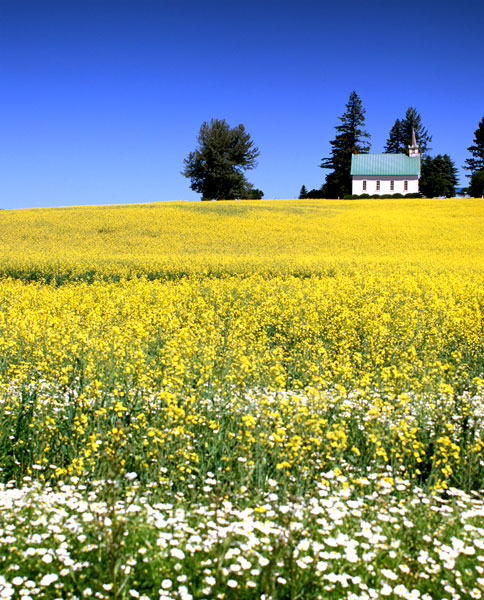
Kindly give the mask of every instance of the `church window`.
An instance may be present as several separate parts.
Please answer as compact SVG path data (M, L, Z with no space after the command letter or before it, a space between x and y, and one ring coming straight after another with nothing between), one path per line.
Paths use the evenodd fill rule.
M390 183L390 190L393 191L394 191L394 180L391 180Z
M363 183L362 188L365 192L367 188L367 184L366 180L363 180L362 185Z
M408 182L406 179L404 182L404 191L408 191Z
M380 191L380 182L378 179L376 182L376 190L379 191Z

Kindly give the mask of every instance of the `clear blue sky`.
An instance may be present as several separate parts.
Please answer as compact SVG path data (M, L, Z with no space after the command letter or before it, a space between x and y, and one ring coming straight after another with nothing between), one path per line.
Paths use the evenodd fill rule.
M308 189L321 186L327 172L319 168L321 158L327 155L350 92L355 88L366 110L366 127L372 136L372 152L381 152L392 124L411 106L416 107L432 137L432 154L449 153L460 169L461 185L467 182L461 168L484 110L484 2L480 0L422 0L418 2L301 0L297 1L249 0L239 4L225 0L186 1L140 0L0 0L0 208L144 202L199 199L181 174L183 160L194 147L202 121L225 117L231 126L243 122L261 152L257 169L248 172L248 179L265 192L265 198L296 197L303 183Z

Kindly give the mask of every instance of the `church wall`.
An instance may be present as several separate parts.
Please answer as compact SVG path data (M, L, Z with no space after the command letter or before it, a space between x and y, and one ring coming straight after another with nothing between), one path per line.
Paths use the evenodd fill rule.
M398 193L402 194L419 193L419 180L418 176L352 176L352 194L356 195L360 195L365 193L371 195L388 195ZM380 181L380 189L377 191L377 181ZM394 189L391 191L391 181L394 181ZM404 181L408 181L408 188L406 191ZM363 189L363 182L366 181L366 190Z

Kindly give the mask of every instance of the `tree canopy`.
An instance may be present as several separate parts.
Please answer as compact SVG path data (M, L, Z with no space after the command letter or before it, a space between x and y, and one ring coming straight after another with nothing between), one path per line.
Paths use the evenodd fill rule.
M484 116L483 116L474 134L474 143L467 149L472 154L471 158L466 159L464 168L473 174L484 169Z
M185 168L181 173L191 180L191 189L202 194L202 199L213 199L217 200L243 198L261 198L263 194L261 190L254 189L253 185L248 182L243 171L252 169L257 165L256 160L260 153L242 123L232 129L224 119L211 119L210 123L203 122L197 137L198 147L184 160Z
M416 140L420 154L424 156L428 154L431 149L429 145L432 139L427 130L422 123L421 117L415 108L409 107L406 112L404 119L397 119L390 131L384 150L385 153L399 153L408 154L408 148L412 142L412 129L415 133Z
M456 192L456 187L458 182L455 164L448 154L434 156L433 158L429 156L423 158L421 164L421 178L419 187L422 194L428 197L438 197L442 196L449 197L454 197Z
M395 123L389 133L389 136L384 149L384 153L391 153L395 154L407 152L406 145L407 140L405 139L402 125L402 121L400 119L396 119Z
M307 189L303 183L299 193L298 199L306 199L307 197L308 192Z
M471 197L477 198L484 197L484 169L474 172L471 177L471 181L469 189L469 193Z
M345 112L340 118L341 124L335 127L337 134L334 140L330 142L332 148L330 157L322 159L321 168L333 170L326 177L326 181L322 188L322 196L326 198L342 197L351 193L352 185L350 172L351 168L351 157L353 153L367 153L370 148L370 135L363 129L365 118L365 110L357 93L353 90L349 97Z

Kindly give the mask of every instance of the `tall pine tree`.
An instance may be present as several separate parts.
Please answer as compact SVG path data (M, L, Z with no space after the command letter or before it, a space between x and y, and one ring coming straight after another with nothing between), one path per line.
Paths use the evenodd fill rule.
M408 148L412 142L412 129L415 133L416 140L421 155L424 156L428 154L431 149L429 145L432 139L427 130L422 124L420 115L414 107L409 107L406 112L405 118L401 120L397 118L390 132L384 150L385 153L399 153L408 154Z
M406 152L405 146L406 140L404 139L404 135L402 127L402 122L400 119L396 119L395 123L390 131L389 136L384 149L384 153L390 153L395 154L402 153Z
M321 190L323 197L328 198L343 197L351 193L352 184L350 172L351 168L351 157L353 153L367 153L370 148L369 142L364 140L370 139L370 135L363 129L366 112L357 93L353 90L346 105L346 111L340 118L341 124L335 127L337 134L334 140L330 142L332 148L330 157L322 159L321 168L333 170L326 177L326 181Z
M308 192L306 187L304 186L306 185L302 185L302 187L301 187L298 199L306 199L307 197Z
M484 170L484 115L477 129L474 134L474 144L469 147L468 151L472 154L472 158L466 159L464 168L470 171L471 175L479 171Z
M471 197L478 198L484 198L484 169L474 172L472 175L469 189L469 193Z

